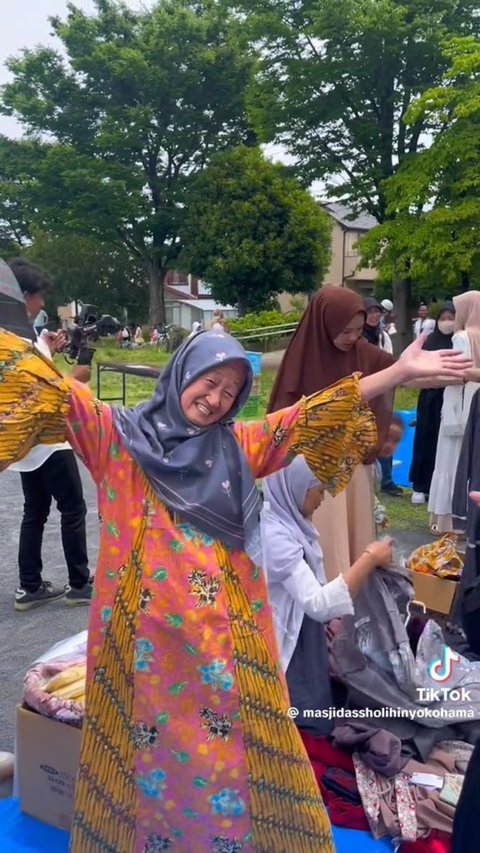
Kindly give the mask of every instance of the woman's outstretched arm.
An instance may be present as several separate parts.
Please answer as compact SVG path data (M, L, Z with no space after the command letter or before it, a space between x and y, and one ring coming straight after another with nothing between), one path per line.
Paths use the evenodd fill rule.
M412 383L418 379L425 380L431 377L446 380L445 385L450 380L464 381L466 371L472 367L472 360L460 352L452 350L427 351L422 349L426 336L420 337L404 351L396 363L382 371L360 379L360 391L363 402L367 402L391 390L400 385Z

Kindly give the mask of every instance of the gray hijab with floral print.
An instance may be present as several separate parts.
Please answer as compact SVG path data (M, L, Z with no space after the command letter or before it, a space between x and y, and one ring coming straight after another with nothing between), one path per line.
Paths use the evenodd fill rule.
M256 553L261 501L245 456L233 433L232 420L246 402L252 385L252 370L243 348L235 339L225 332L210 331L200 333L182 345L165 368L150 400L131 409L113 407L113 419L122 443L146 476L159 500L188 523L203 533L221 541L227 546ZM233 360L240 361L245 365L245 382L226 418L216 424L203 428L195 427L184 417L179 398L188 385L219 364L225 364Z

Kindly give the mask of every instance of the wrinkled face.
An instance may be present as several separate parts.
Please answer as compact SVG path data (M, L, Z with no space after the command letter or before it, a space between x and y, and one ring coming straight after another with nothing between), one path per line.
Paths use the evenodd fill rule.
M388 434L386 439L379 452L379 456L383 458L389 458L394 454L402 438L403 431L399 424L393 423L390 426Z
M382 316L380 309L374 306L367 311L367 315L366 322L369 326L377 327L379 323Z
M419 307L418 314L421 320L422 319L426 319L428 315L428 307L423 305Z
M33 321L44 307L45 304L44 299L44 292L39 292L34 294L26 293L23 294L25 299L27 313L30 319Z
M311 488L307 491L302 509L302 513L306 518L310 518L318 507L321 505L324 499L325 492L322 486L318 485Z
M191 424L202 428L215 424L224 418L229 413L245 382L246 372L241 362L229 362L215 367L203 374L186 387L180 397L180 403L184 415Z
M333 341L336 348L344 352L351 350L362 335L365 319L363 312L359 312L354 316L343 330L343 331L336 336Z

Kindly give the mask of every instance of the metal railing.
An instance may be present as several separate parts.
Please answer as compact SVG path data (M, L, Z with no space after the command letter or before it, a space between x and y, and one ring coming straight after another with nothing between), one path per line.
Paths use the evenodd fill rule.
M243 332L233 332L232 335L236 338L242 341L253 341L255 340L267 342L275 338L284 338L294 333L298 325L298 321L293 323L289 323L267 327L261 327Z

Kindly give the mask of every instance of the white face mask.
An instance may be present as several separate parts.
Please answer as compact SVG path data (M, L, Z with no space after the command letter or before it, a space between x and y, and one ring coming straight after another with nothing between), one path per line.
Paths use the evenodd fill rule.
M439 320L438 323L438 327L441 333L447 335L453 334L455 330L455 320Z

